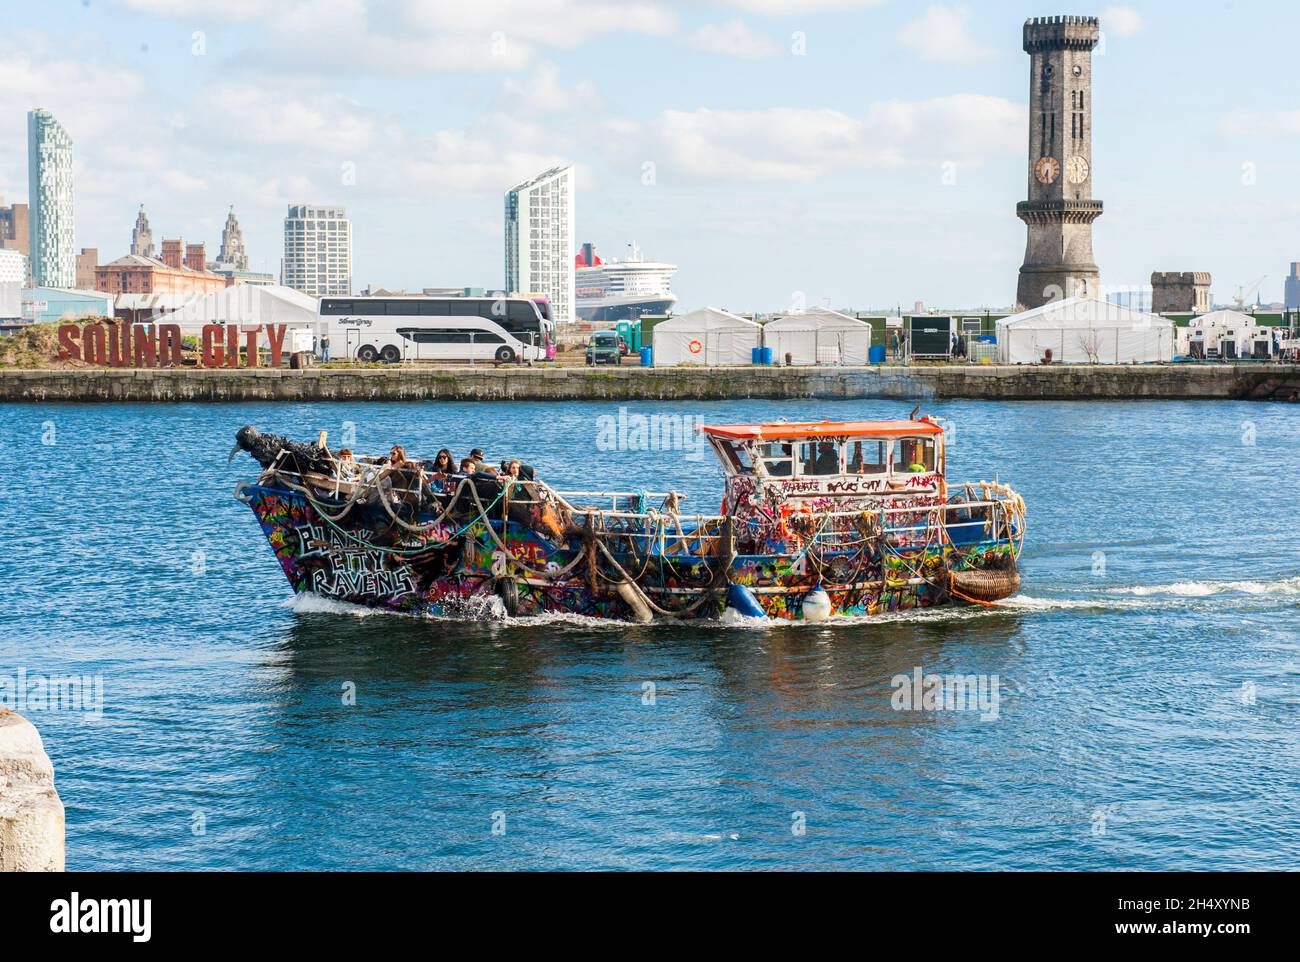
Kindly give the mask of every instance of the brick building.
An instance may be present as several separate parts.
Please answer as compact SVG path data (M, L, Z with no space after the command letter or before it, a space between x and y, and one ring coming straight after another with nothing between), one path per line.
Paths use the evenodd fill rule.
M29 209L27 204L15 204L5 207L2 198L0 198L0 249L18 251L26 257L29 252Z
M203 269L195 269L182 263L182 241L163 240L164 261L131 253L108 264L98 266L95 271L95 290L113 294L174 294L201 295L224 289L230 282L226 276ZM201 257L204 245L191 245Z
M96 270L99 265L98 248L82 248L76 258L75 265L76 276L75 287L80 290L96 290Z

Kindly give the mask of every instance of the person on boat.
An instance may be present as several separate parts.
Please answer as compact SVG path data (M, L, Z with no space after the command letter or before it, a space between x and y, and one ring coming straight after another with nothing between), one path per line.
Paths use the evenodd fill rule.
M351 449L346 447L339 450L336 462L336 469L339 480L347 482L355 482L361 478L361 469Z
M480 469L485 460L484 452L479 448L473 448L470 453L469 458L473 460Z
M444 475L452 474L456 472L456 466L449 449L443 448L437 454L433 463L432 469L435 474Z
M476 470L477 466L472 457L466 457L461 460L458 473L465 475L473 474Z

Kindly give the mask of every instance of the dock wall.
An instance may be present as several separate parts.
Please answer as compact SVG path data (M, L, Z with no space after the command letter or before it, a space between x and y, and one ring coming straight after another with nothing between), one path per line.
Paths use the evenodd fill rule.
M1215 399L1287 400L1300 394L1300 365L1255 364L1189 365L998 366L994 365L846 368L657 368L625 367L616 369L451 367L277 370L153 369L0 370L0 400L38 402L69 401L141 402L276 401L556 400L673 401L743 399L859 398L1028 400Z
M63 871L65 867L65 815L63 805L54 787L54 771L39 734L31 722L4 708L0 708L0 872L29 871Z

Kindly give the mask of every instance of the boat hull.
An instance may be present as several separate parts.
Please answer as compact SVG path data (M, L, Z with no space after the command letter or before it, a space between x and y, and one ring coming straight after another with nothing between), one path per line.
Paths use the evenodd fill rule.
M487 610L522 617L555 613L635 621L638 613L608 576L615 567L598 559L595 545L574 536L561 543L515 521L477 519L463 527L449 521L413 534L376 509L357 510L337 522L327 515L329 508L293 490L261 485L243 485L237 496L254 511L293 591L367 607L419 615L480 618ZM821 586L831 598L831 617L872 616L965 601L951 590L952 570L1014 570L1015 544L995 538L957 546L927 541L913 548L894 549L864 560L862 552L828 552L813 566L804 550L735 555L720 576L721 559L683 554L630 556L613 549L607 557L623 569L635 569L638 589L658 618L717 619L725 613L729 585L743 585L770 619L801 620L804 596Z

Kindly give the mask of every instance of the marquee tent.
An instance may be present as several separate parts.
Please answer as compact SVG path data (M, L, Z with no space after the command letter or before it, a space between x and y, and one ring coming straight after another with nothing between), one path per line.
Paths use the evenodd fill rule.
M997 320L998 353L1001 364L1039 364L1049 349L1055 363L1147 363L1172 361L1175 344L1174 323L1171 319L1089 298L1070 298Z
M752 349L760 345L761 325L755 322L716 308L707 307L660 322L653 328L653 362L656 367L668 367L692 365L713 366L739 366L752 364Z
M1262 330L1252 316L1237 311L1219 310L1192 319L1188 326L1178 329L1178 354L1203 358L1212 353L1222 357L1246 357L1252 354L1254 341ZM1264 331L1263 340L1268 340L1267 331Z
M281 322L293 326L315 325L318 320L318 300L291 288L278 285L237 284L216 292L193 297L172 311L152 319L159 323L179 324L184 334L198 334L204 324L266 325Z
M772 349L775 363L784 363L788 354L792 365L830 365L863 366L867 365L871 340L871 326L865 322L835 311L824 309L812 309L802 313L780 316L763 326L763 345Z

